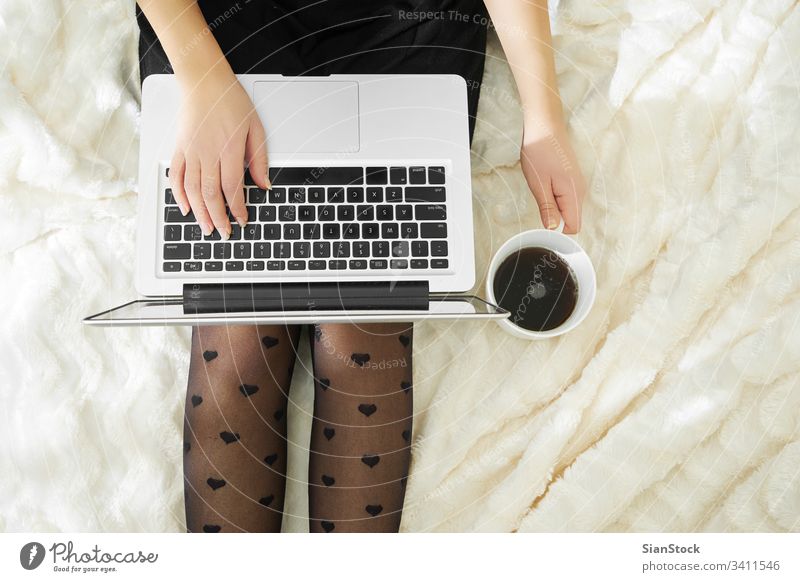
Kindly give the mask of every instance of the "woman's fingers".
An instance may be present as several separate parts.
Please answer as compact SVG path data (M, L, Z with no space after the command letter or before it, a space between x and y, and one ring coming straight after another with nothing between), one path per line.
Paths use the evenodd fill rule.
M564 218L565 225L563 232L567 234L575 234L580 231L581 223L581 209L582 197L580 191L580 186L572 176L568 176L554 182L554 196L562 217Z
M220 167L220 163L218 159L209 158L211 159L201 160L202 198L214 225L219 232L223 239L227 240L230 236L231 232L231 225L228 217L221 186Z
M533 165L526 158L527 154L523 152L523 158L522 162L523 172L529 187L538 206L542 222L545 227L549 229L553 229L557 228L560 222L560 213L552 189L551 181L549 175L543 175L535 170Z
M204 235L210 235L213 231L213 224L203 200L201 184L201 165L199 159L194 158L185 161L185 166L184 187L190 204L195 217Z
M221 165L221 177L222 189L229 208L236 221L243 227L247 222L247 211L244 198L243 167L245 146L242 142L225 149L222 154Z
M191 209L190 204L184 186L185 164L184 155L180 152L176 151L170 164L169 177L173 196L181 211L185 217Z
M265 189L271 187L268 175L268 164L266 148L266 138L264 129L257 114L254 114L251 119L245 149L245 158L248 164L250 173L256 184Z

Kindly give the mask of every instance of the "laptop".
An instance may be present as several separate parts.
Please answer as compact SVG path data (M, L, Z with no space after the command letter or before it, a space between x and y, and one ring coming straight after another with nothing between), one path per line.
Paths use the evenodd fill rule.
M87 318L84 322L98 325L208 323L231 322L384 321L472 315L491 318L508 316L504 310L464 293L476 284L466 82L458 75L333 75L315 78L244 74L237 77L254 104L266 130L270 189L258 188L245 168L244 189L249 221L243 229L231 217L232 233L227 241L216 231L204 236L192 213L183 216L172 193L168 168L176 137L180 91L174 75L150 75L143 84L142 97L135 289L144 298Z

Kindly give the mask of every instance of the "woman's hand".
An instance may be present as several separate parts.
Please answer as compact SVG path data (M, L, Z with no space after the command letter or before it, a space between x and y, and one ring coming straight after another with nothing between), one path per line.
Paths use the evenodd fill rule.
M170 178L175 199L185 216L191 209L204 234L209 235L215 227L225 241L231 236L231 225L226 212L226 200L232 216L242 226L246 225L247 217L243 186L245 161L248 165L254 182L263 188L269 188L264 128L249 97L233 73L208 74L196 83L185 86L176 146L170 168Z
M558 227L560 217L565 221L564 232L570 234L578 233L581 226L581 210L586 188L584 179L573 151L563 122L543 122L538 120L526 122L524 126L520 157L523 173L537 203L543 225L550 230Z

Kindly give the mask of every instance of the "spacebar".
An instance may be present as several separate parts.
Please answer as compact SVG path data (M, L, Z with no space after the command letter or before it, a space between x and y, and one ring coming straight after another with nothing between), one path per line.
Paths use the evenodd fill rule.
M345 167L333 166L331 167L297 167L269 168L269 175L271 183L276 186L287 185L337 185L364 184L363 167Z

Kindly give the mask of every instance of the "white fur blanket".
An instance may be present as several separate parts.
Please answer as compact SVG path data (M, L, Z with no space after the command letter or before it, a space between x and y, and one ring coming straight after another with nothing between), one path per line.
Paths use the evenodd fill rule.
M578 156L591 186L580 240L596 264L599 286L595 309L579 328L560 339L533 343L510 338L496 324L423 323L416 330L414 459L401 529L411 531L800 531L800 182L799 11L794 0L609 0L602 2L562 1L553 14L559 76ZM132 1L42 0L35 7L22 0L0 4L0 274L3 310L0 353L0 531L182 531L181 433L189 328L83 328L81 317L132 298L138 79ZM495 39L490 49L474 151L478 271L484 273L493 250L516 231L539 226L538 215L516 164L520 127L515 89ZM306 530L305 467L312 393L308 375L300 373L292 388L290 480L285 530Z

